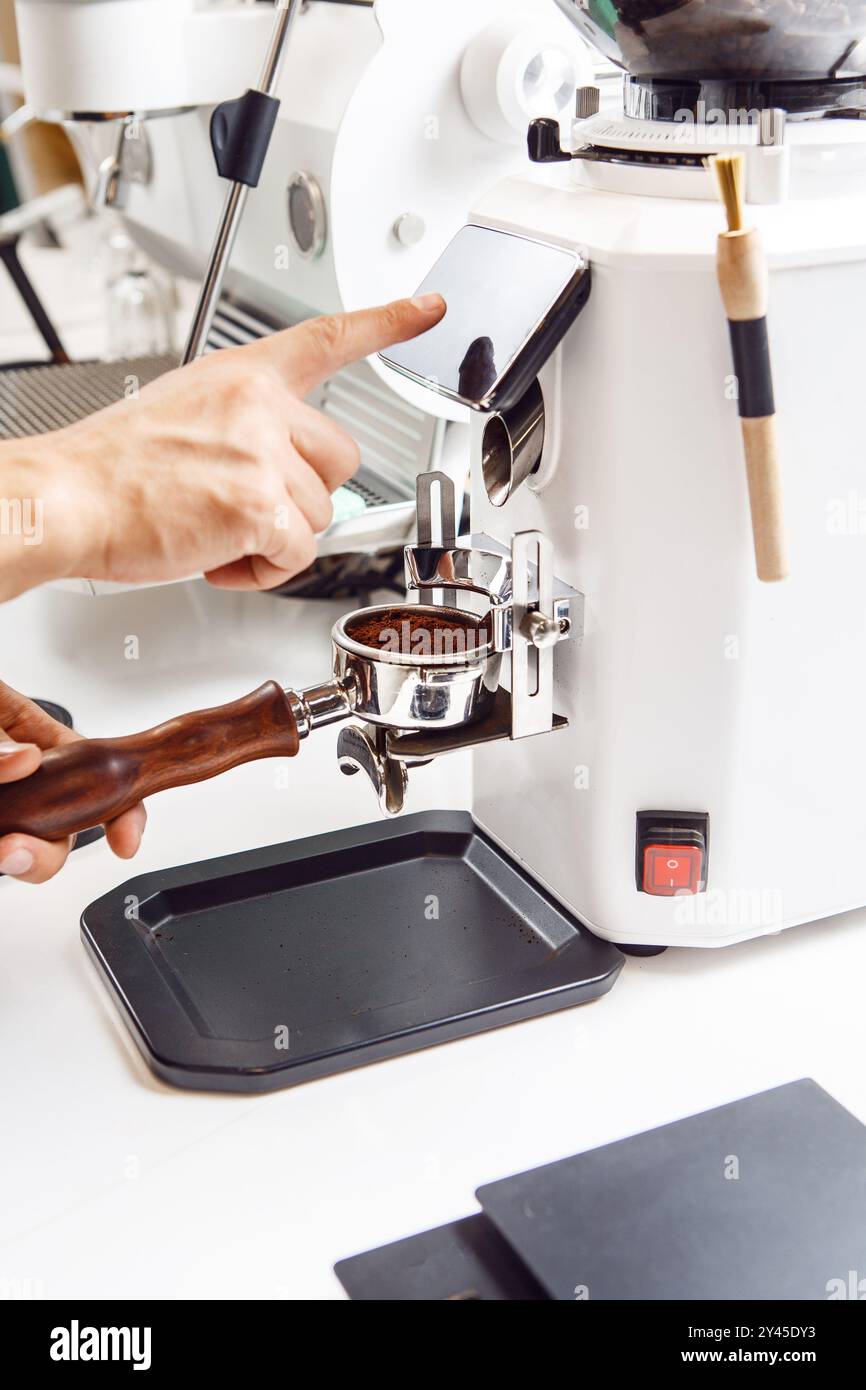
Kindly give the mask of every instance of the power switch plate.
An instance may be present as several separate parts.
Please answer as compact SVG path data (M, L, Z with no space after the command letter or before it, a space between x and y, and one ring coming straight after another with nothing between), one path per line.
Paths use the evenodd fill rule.
M709 814L703 813L652 810L637 812L636 855L636 886L638 891L654 896L669 897L706 891L709 832Z

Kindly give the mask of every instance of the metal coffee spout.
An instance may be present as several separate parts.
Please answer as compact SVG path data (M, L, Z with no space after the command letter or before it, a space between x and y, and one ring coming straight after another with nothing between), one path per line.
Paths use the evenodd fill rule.
M338 739L337 754L339 768L344 775L351 776L361 772L366 774L377 796L381 811L388 816L398 815L403 809L408 783L408 771L405 763L388 755L387 732L383 727L350 725L341 731Z
M491 414L485 423L482 439L482 475L488 498L493 506L502 507L516 491L537 469L541 460L545 436L545 415L543 395L537 378L517 404L507 411Z

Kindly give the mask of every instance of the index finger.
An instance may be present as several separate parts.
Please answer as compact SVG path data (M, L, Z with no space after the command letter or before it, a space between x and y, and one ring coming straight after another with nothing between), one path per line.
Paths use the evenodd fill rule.
M412 339L427 331L440 321L446 312L445 300L439 294L427 294L414 299L399 300L386 305L350 313L312 319L264 340L249 351L268 356L281 375L301 396L305 396L341 368L392 345Z

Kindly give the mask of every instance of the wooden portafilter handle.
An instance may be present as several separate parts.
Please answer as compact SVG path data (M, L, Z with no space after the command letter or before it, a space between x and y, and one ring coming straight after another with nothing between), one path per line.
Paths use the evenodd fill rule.
M759 233L754 229L724 232L719 237L717 262L719 283L729 323L747 473L754 546L758 579L767 582L780 581L789 574L784 529L781 474L777 448L774 397L767 331L767 268Z
M298 754L301 736L289 696L272 680L244 698L230 704L181 716L141 734L114 739L77 741L46 752L40 770L25 779L0 786L0 836L19 832L47 840L58 840L112 820L147 797L169 789L211 779L241 764L270 757L291 757Z

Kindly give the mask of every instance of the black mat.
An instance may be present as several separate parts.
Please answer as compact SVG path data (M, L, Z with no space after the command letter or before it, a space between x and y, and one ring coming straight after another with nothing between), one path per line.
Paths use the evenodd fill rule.
M803 1080L478 1189L483 1213L339 1262L334 1270L353 1300L525 1300L818 1301L856 1298L866 1265L866 1128L813 1081Z
M489 1221L481 1213L339 1262L334 1269L348 1295L355 1301L545 1301L548 1296Z
M866 1272L866 1128L813 1081L802 1080L485 1187L476 1193L485 1213L554 1299L679 1300L825 1300L852 1269Z
M593 937L476 828L466 813L436 811L156 873L133 880L84 910L82 936L104 973L148 1062L160 1076L182 1086L249 1091L285 1086L593 999L611 988L624 960L614 946Z

